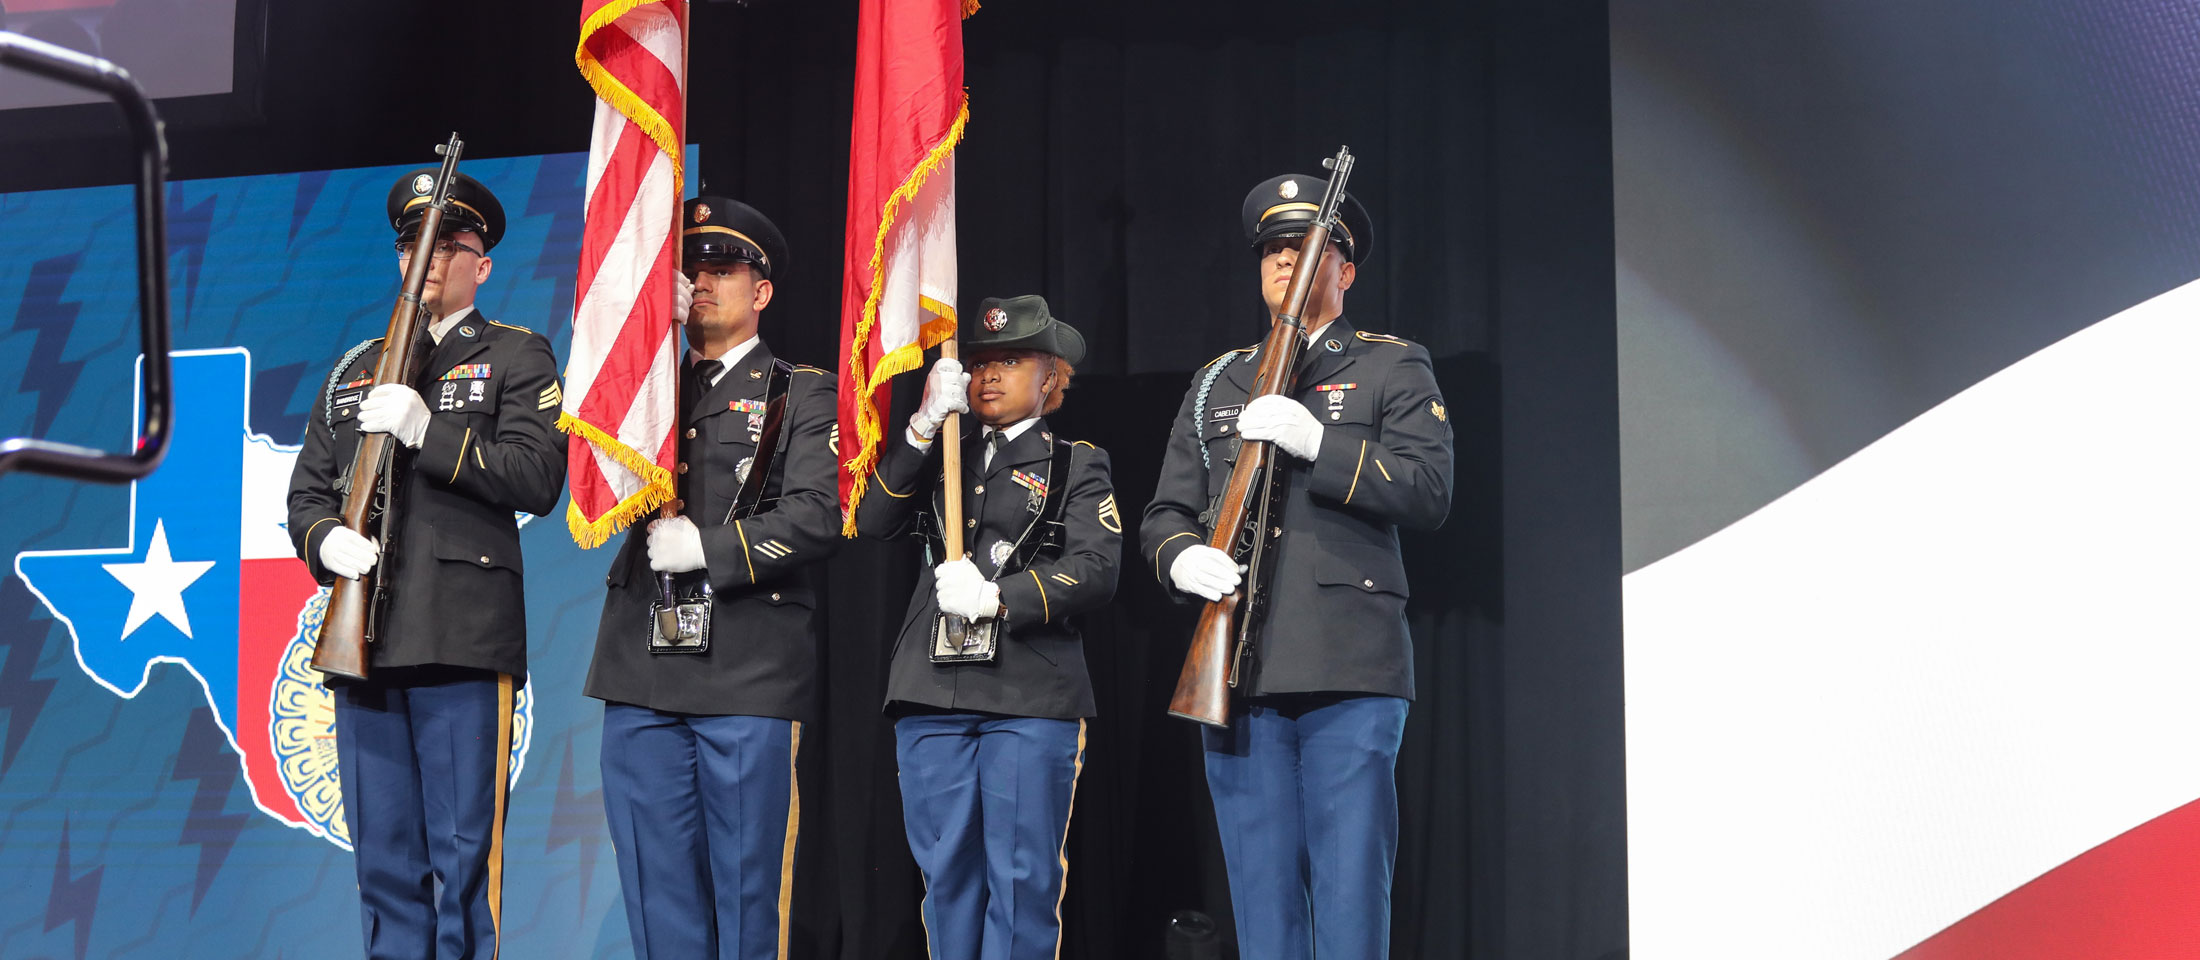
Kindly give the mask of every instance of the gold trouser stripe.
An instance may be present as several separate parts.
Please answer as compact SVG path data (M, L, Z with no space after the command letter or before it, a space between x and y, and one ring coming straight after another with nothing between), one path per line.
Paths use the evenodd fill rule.
M778 959L785 960L789 955L792 885L799 828L799 785L797 773L797 762L802 725L800 721L792 721L789 770L790 788L788 812L783 844L782 867L778 900Z
M1351 484L1348 488L1348 493L1342 502L1348 505L1356 489L1357 481L1364 466L1366 458L1366 441L1363 440L1360 450L1359 459L1356 463L1355 470Z
M453 474L448 482L454 482L463 466L464 455L470 443L471 430L468 426L463 437L460 451L455 463Z
M1027 573L1031 575L1038 586L1042 602L1043 623L1051 623L1051 617L1050 604L1047 597L1043 582L1035 571L1027 570Z
M1087 726L1085 719L1078 719L1079 730L1069 809L1066 813L1061 836L1061 844L1058 854L1058 861L1062 870L1055 908L1055 920L1057 931L1057 939L1054 957L1059 960L1061 947L1061 905L1066 894L1068 868L1067 847L1069 826L1074 814L1076 784L1081 775L1086 745Z
M313 531L317 529L320 524L340 520L340 517L328 517L318 521L311 525L306 536L303 540L303 544L310 545L312 540ZM302 546L300 556L302 560L307 559L305 555L305 551L307 547ZM309 567L312 562L309 560Z
M1166 585L1159 563L1159 556L1162 549L1172 540L1180 537L1197 536L1190 532L1180 532L1162 540L1156 547L1154 555L1154 563L1157 581L1161 581Z
M745 566L751 579L752 585L757 582L752 562L749 557L751 549L740 521L736 519L735 526L742 543L742 554Z
M1387 469L1382 463L1378 457L1373 461L1383 476L1386 482L1394 482L1393 478L1388 474Z
M920 869L920 883L924 888L924 895L920 900L920 925L925 933L926 956L928 960L932 960L935 956L926 908L930 900L928 879Z
M488 878L487 899L491 915L493 933L496 939L490 960L495 960L501 951L501 909L504 851L504 833L510 777L510 760L515 692L514 676L508 674L498 674L498 724L494 816L488 860Z

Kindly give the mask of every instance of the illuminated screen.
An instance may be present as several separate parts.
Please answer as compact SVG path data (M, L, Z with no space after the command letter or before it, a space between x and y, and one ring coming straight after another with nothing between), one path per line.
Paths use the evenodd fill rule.
M152 478L133 486L90 486L18 474L0 478L0 538L13 562L0 594L0 868L0 957L318 957L356 955L361 917L336 784L329 698L302 665L323 597L290 552L282 502L297 444L331 367L349 346L383 333L400 278L383 202L401 167L171 183L168 199L178 402L173 451ZM503 926L508 957L625 955L629 943L597 787L600 705L577 695L593 645L608 551L580 552L558 518L524 527L533 672L519 710L506 848ZM0 195L0 343L0 432L127 450L134 434L137 335L130 190L120 187ZM538 330L566 348L581 225L585 154L466 161L462 168L498 194L511 219L478 302L486 317Z
M2200 124L2200 64L2191 9L2132 0L1866 1L1615 0L1610 6L1622 408L1631 955L1636 960L2196 957L2192 906L2200 892L2200 498L2200 375Z
M237 0L0 0L0 28L115 62L128 70L150 97L160 98L229 93L233 86ZM14 70L0 69L0 110L107 101L104 94L36 78Z

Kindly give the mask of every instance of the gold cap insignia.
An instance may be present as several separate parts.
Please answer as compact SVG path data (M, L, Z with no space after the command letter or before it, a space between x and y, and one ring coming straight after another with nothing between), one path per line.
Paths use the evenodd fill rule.
M416 176L411 183L411 189L418 196L426 196L434 189L434 179L429 175L424 173Z
M700 224L706 223L709 219L711 215L711 208L706 204L699 203L695 207L692 214L692 218L695 223Z
M1430 405L1431 413L1441 422L1448 422L1445 407L1441 404L1440 400L1432 398Z
M1278 193L1281 198L1288 200L1297 197L1299 190L1296 181L1287 179L1278 186Z

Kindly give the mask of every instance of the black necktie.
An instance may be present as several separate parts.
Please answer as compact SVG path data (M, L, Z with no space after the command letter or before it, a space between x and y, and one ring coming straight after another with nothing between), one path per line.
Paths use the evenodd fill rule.
M996 429L988 431L985 441L987 448L983 464L984 469L989 469L995 455L1007 444L1008 440L1004 431Z
M718 375L724 368L724 364L712 359L702 359L692 364L687 381L687 390L683 406L691 414L703 395L710 389Z

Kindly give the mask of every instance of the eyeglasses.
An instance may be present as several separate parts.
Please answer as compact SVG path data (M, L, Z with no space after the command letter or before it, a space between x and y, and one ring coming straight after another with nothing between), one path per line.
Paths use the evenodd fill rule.
M469 245L459 243L453 240L445 239L437 242L431 249L432 258L437 261L447 261L455 257L461 249L478 256L485 256L484 252ZM411 240L398 240L395 245L395 250L400 260L410 260L416 244Z

